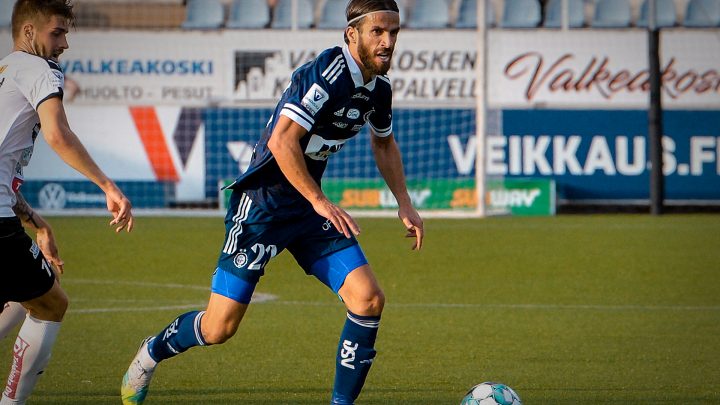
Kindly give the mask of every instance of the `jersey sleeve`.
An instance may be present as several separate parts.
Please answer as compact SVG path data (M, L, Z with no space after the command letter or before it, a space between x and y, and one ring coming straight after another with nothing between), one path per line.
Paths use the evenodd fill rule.
M322 64L317 62L310 64L306 67L295 72L292 78L286 97L283 97L284 102L280 114L288 117L309 131L315 125L316 117L320 116L324 107L330 99L331 95L330 89L330 85L322 74Z
M392 125L392 96L389 79L384 76L377 76L378 84L383 83L383 88L379 89L378 96L376 101L375 110L369 117L369 123L373 130L375 136L382 137L386 137L392 134L393 130Z
M59 66L54 62L48 60L46 66L34 67L30 68L19 73L16 81L20 90L36 111L42 102L53 97L58 97L62 98L64 85L64 76Z

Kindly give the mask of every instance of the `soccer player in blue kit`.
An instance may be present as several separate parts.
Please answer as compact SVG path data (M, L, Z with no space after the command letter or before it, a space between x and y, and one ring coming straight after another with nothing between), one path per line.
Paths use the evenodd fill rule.
M332 404L352 404L359 395L376 353L374 347L385 297L355 237L361 231L352 217L323 194L320 184L329 157L340 150L346 141L356 135L366 122L370 124L372 148L378 169L398 202L398 214L408 231L407 236L414 238L413 249L420 249L423 241L423 224L407 193L401 157L392 129L392 92L390 82L385 75L389 68L400 25L398 7L394 0L351 0L346 9L345 46L328 49L295 71L257 145L249 169L230 186L233 191L225 220L226 236L212 281L210 300L205 311L188 312L179 316L157 335L144 340L123 379L121 391L123 404L140 404L144 402L152 375L158 363L194 347L223 343L234 335L251 300L252 293L270 259L287 248L306 273L315 277L339 295L348 311L338 346Z

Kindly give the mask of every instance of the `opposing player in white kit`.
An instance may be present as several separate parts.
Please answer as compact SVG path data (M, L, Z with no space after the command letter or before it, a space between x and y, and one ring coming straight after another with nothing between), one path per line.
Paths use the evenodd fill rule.
M66 162L100 187L107 196L107 206L113 217L110 223L118 232L123 229L132 230L133 222L130 203L117 186L100 170L69 126L62 104L64 76L56 60L68 46L66 39L68 28L75 20L69 0L18 0L14 7L12 16L13 52L0 60L0 179L0 256L2 263L0 270L0 339L24 319L14 346L13 361L5 388L0 399L0 405L24 404L49 360L52 347L68 304L67 296L58 283L55 272L63 273L63 266L52 230L48 223L28 205L20 192L20 187L23 182L23 167L28 164L32 154L34 142L41 129L45 139L55 152ZM37 243L29 237L22 226L35 230Z

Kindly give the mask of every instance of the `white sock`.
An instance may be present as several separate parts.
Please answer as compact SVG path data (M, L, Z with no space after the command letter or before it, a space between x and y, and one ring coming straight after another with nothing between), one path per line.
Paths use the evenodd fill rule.
M40 375L49 361L52 348L57 336L61 323L57 322L39 320L28 315L19 332L14 346L13 361L10 372L0 405L11 404L24 404L31 393Z
M150 356L148 346L150 345L146 345L143 349L140 350L139 357L141 366L146 370L150 370L156 367L158 363Z
M27 313L27 310L20 304L16 302L8 302L0 314L0 340L6 336L19 324L24 320Z

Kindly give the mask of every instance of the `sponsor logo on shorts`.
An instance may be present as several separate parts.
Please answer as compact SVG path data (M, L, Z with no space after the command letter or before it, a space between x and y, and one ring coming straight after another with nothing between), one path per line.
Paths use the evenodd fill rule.
M332 224L330 220L327 220L323 223L322 228L324 231L328 231L332 226Z
M29 250L33 256L33 259L37 259L38 256L40 252L40 250L35 241L32 241L32 244Z

